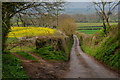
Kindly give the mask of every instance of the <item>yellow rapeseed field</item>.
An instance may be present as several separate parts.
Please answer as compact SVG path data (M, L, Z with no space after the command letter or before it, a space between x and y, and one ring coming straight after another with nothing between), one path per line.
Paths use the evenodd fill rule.
M55 33L55 29L46 28L40 27L11 27L11 31L8 35L8 37L17 37L15 38L24 37L37 36L43 36L53 34Z

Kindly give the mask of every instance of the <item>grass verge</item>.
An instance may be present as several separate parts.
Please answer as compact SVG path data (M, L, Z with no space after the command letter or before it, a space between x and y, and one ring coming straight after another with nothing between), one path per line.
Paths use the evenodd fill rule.
M28 60L38 60L36 58L32 56L25 52L17 52L15 53L23 57Z
M28 77L23 70L23 67L20 65L21 61L17 58L11 54L2 54L2 76L3 80L5 78L22 78L20 79L24 78L28 79Z

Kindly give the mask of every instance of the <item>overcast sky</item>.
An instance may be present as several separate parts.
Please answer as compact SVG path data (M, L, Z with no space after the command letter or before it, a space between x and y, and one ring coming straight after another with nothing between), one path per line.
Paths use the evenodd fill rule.
M98 1L102 1L100 0L66 0L64 1L71 2L91 2ZM120 0L102 0L106 2L106 1L110 1L114 2L117 1L118 2Z
M26 2L30 1L31 2L44 2L42 1L47 2L56 2L58 0L0 0L2 2L24 2L22 1ZM100 0L65 0L63 1L72 2L93 2L96 1L94 2L98 1L102 1ZM106 2L107 1L109 1L116 2L114 1L118 2L120 0L102 0Z

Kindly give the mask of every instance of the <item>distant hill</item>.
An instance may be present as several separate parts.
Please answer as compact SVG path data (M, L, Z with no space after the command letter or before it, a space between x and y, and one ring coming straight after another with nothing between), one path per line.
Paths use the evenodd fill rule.
M65 4L65 13L68 14L88 14L95 13L95 10L93 6L91 5L94 3L88 2L69 2Z
M67 14L92 14L96 12L95 8L94 7L92 2L69 2L65 4L65 9L64 13ZM114 12L115 14L117 12L118 14L118 8L117 6Z
M89 8L91 9L87 8L65 8L65 14L92 14L96 12L94 8Z

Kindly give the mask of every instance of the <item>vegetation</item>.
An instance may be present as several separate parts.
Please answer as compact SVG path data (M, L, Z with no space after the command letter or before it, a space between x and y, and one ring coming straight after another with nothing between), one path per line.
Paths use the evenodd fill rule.
M82 27L87 26L85 27L90 26L103 26L103 24L101 23L76 23L78 27ZM110 23L110 25L115 25L119 23L117 23Z
M20 51L22 52L17 52L15 53L23 57L28 60L35 60L37 59L27 53L25 52L24 52Z
M43 59L52 60L64 61L68 61L69 57L70 50L72 46L73 42L73 38L72 41L68 42L69 44L65 47L68 48L67 52L65 52L62 50L55 50L56 46L47 46L43 45L46 46L38 49L37 51L36 46L37 45L30 43L32 42L26 41L28 42L23 42L19 40L19 37L23 37L25 36L26 38L26 35L30 35L30 37L33 37L35 35L35 36L40 34L41 37L45 37L46 35L50 37L50 32L52 36L53 34L54 36L52 37L60 36L64 37L60 34L54 34L56 30L54 29L47 28L35 27L13 27L12 26L11 31L8 35L9 35L8 38L7 43L10 45L6 48L9 49L11 49L6 51L8 53L10 51L12 53L13 52L22 57L26 59L27 60L36 60L36 58L35 58L27 53L27 52L31 52L34 53L34 52L38 55L42 57ZM3 67L4 71L3 69L3 74L4 78L18 78L20 77L21 79L23 75L23 78L26 78L25 74L21 68L20 64L21 62L21 61L11 54L4 54L3 55L3 59L4 63ZM34 31L34 33L33 30L38 31L36 35L35 34L36 32ZM11 71L14 67L16 70ZM12 48L10 47L14 46L15 44L16 46ZM9 61L10 65L5 63L9 63L7 62ZM11 34L15 33L16 31L16 34L12 35ZM15 75L15 77L13 73L17 73ZM10 60L7 60L10 58L8 57L10 57L11 57ZM33 32L33 34L33 35L30 33L32 32ZM18 65L17 67L13 65ZM18 70L21 72L16 72ZM17 74L21 74L21 76L19 75ZM19 45L16 45L17 43ZM65 46L60 46L63 47ZM7 74L8 76L5 75ZM27 31L28 29L29 31ZM26 32L30 32L28 33ZM49 35L48 33L49 31ZM57 33L59 33L58 31ZM6 59L7 57L8 59ZM10 71L9 69L10 67ZM13 62L15 63L12 63ZM14 66L11 66L12 65ZM9 71L6 71L7 70Z
M88 23L102 23L102 21L99 15L99 17L97 13L92 13L91 15L90 12L88 14L86 14L88 11L86 10L86 13L83 14L73 14L71 15L74 20L76 23L87 23L88 24ZM114 23L114 22L117 22L118 21L118 15L116 15L114 14L110 16L110 18L109 21ZM79 8L78 8L79 9ZM91 11L91 10L90 10Z
M114 68L115 69L119 69L120 71L120 67L118 63L120 62L120 58L119 60L118 56L120 53L119 44L118 44L120 40L118 38L118 29L117 31L118 27L114 25L112 25L110 30L108 30L109 33L106 37L105 35L103 31L104 30L101 30L95 34L91 35L86 35L87 36L86 38L84 33L84 37L83 34L78 34L78 37L80 40L81 47L85 53L89 54L89 55L93 56L100 61L101 61L107 65Z
M28 78L28 77L23 70L23 67L20 65L21 61L17 58L11 54L2 54L2 63L3 61L2 66L3 66L2 69L2 76L3 80L5 78L22 78L20 79L24 78Z
M18 38L21 37L25 37L38 36L42 36L45 35L43 36L48 35L55 33L55 30L54 29L39 27L11 27L11 31L8 35L8 37L14 37Z
M100 30L77 30L78 32L82 32L86 34L94 34Z
M56 0L60 2L52 2L48 3L42 2L41 3L35 2L3 2L2 5L2 53L3 51L2 58L3 62L2 69L2 77L5 78L29 78L23 70L23 68L21 65L22 61L29 60L33 60L37 61L37 56L42 57L40 58L46 59L47 64L47 60L68 61L73 42L73 35L77 29L78 33L77 31L79 40L80 39L81 46L84 51L90 55L93 56L100 61L116 69L120 69L120 67L118 64L119 60L118 56L120 53L120 47L118 44L120 40L118 37L120 35L117 30L118 28L115 26L110 26L109 18L111 14L111 13L110 9L108 13L104 13L106 12L104 8L107 3L103 2L99 4L94 2L95 6L98 5L101 11L99 11L99 9L95 8L97 10L98 14L99 15L89 15L86 17L81 15L75 16L77 15L73 16L72 17L66 14L61 14L61 10L62 12L64 8L64 2L61 2L63 0ZM101 18L103 23L76 23L75 25L75 22L93 22L92 17L96 20L95 22L101 22L100 19ZM46 68L44 64L40 64L43 65L42 67L34 65L39 69L43 70ZM52 70L47 69L51 71L48 73L48 77L57 77L53 75L52 74ZM17 58L13 55L13 53L22 58L22 57L26 60L21 60ZM34 71L36 75L41 77L41 74L35 72L38 70L36 68ZM29 54L30 53L35 54L36 58ZM114 9L114 5L113 4L112 9ZM87 34L94 34L92 35L85 35ZM99 5L103 5L100 8ZM113 24L117 24L115 23L110 23ZM83 32L84 33L79 33L79 32ZM101 27L99 26L103 26L103 28ZM56 64L55 67L57 68ZM109 5L111 4L110 2ZM105 23L106 20L106 25ZM49 68L49 64L48 67ZM52 69L52 65L51 68Z
M95 26L97 27L91 27L87 26L85 27L79 27L76 29L96 29L101 28L102 30L102 27L97 26L99 27Z
M113 11L119 3L119 2L113 2L113 3L112 2L105 2L103 0L101 0L101 2L93 2L94 3L94 6L97 13L98 15L101 19L103 24L104 33L107 34L107 32L106 32L106 24L107 24L108 27L110 29L112 27L110 26L110 22L109 21L110 16L113 13ZM105 9L108 8L108 10ZM105 23L106 23L106 24Z
M102 24L103 23L76 23L78 27L77 26L77 31L80 32L82 32L86 34L94 34L100 30L101 29L103 29ZM110 25L117 25L119 23L110 23ZM100 26L101 26L101 27L100 28Z
M15 16L17 16L18 19L17 22L18 23L20 19L24 26L24 22L22 18L22 15L24 15L34 18L32 17L37 17L36 20L39 16L40 17L41 14L45 14L46 12L48 13L49 11L49 15L51 12L52 14L56 13L56 9L58 12L58 9L65 7L60 5L63 5L63 2L56 3L56 2L51 3L47 3L41 2L42 3L32 2L34 3L30 2L19 2L19 3L17 2L13 3L15 2L9 3L11 2L6 2L2 3L2 33L3 31L2 38L2 44L3 42L2 47L2 52L5 53L7 52L4 52L7 46L6 41L8 37L8 33L10 32L11 24L11 19ZM31 19L30 23L31 21L34 26L35 21L34 23Z
M26 52L32 52L33 50L34 48L35 50L35 45L31 45L31 46L26 44L25 46L17 46L11 49L11 46L8 46L8 50L10 47L10 52L23 52L21 51Z
M59 20L58 29L65 33L67 36L71 36L76 30L76 25L72 18L70 16L63 14L64 15L60 15Z
M53 60L64 61L68 61L69 60L69 56L73 42L73 38L69 43L68 41L68 44L64 43L64 40L63 39L61 43L63 43L65 44L59 44L54 42L54 44L57 44L57 46L56 46L52 44L49 44L52 46L45 46L45 43L44 46L38 49L35 49L34 52L35 53L40 56L44 59ZM59 49L57 49L58 46ZM67 41L66 40L66 42L67 42ZM43 41L43 43L44 43L44 42ZM67 45L67 46L66 47L66 45ZM66 50L66 48L67 48L67 49Z
M47 59L51 59L60 60L64 60L64 54L63 56L64 53L59 51L55 51L53 47L54 46L51 46L47 47L41 48L38 50L33 51L37 54L39 54L42 58Z
M8 44L10 44L12 41L12 43L16 43L18 40L18 38L12 37L8 37L7 41L5 42Z

